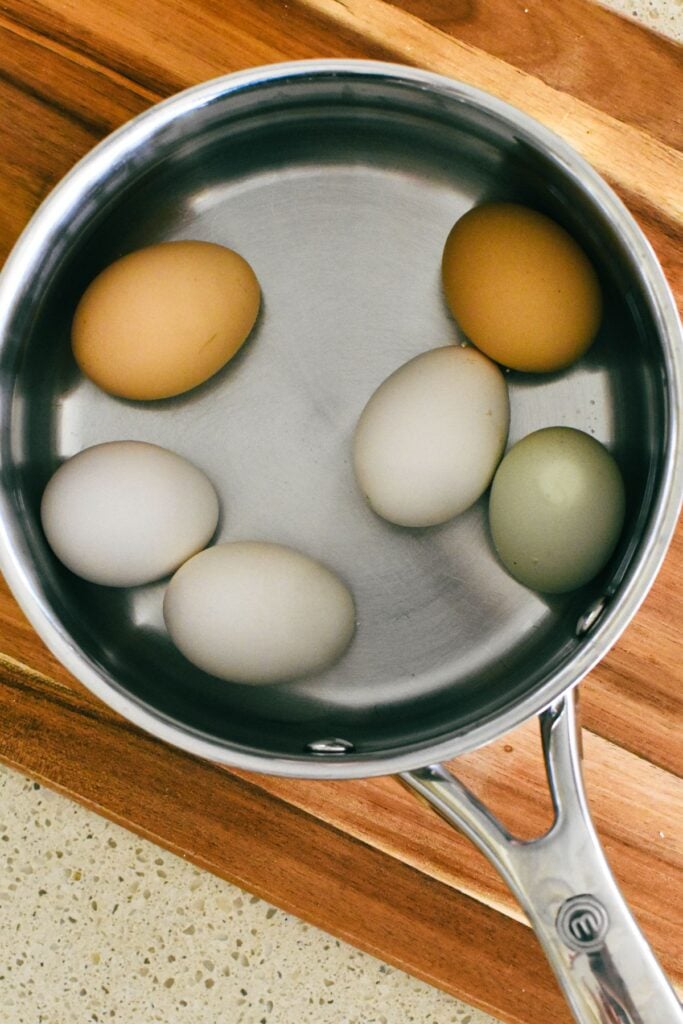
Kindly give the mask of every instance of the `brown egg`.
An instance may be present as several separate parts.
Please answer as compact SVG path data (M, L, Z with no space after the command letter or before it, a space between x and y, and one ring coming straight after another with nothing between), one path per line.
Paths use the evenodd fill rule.
M444 290L452 313L469 339L492 359L508 367L527 372L555 371L570 365L588 349L599 328L602 312L601 292L596 273L583 251L565 230L540 212L512 203L488 203L470 210L453 226L444 248L442 268Z
M129 399L161 399L182 393L206 381L229 361L246 339L256 319L260 303L260 287L251 266L236 252L217 244L200 241L172 241L137 250L114 262L94 279L79 302L72 325L72 345L75 358L82 371L106 392Z

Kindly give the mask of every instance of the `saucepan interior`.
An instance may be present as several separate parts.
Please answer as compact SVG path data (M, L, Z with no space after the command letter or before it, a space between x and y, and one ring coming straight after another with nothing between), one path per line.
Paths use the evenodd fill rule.
M6 268L2 288L2 346L0 350L2 567L33 624L65 664L101 697L138 723L183 747L229 763L288 774L331 776L372 774L409 767L480 744L523 720L581 677L614 641L641 601L663 556L680 497L675 410L681 399L675 312L654 257L629 216L598 177L559 140L497 100L453 82L409 69L369 63L306 62L243 73L196 88L145 114L109 139L75 169L34 218ZM567 372L539 377L510 373L511 443L537 427L566 424L590 432L615 453L629 493L627 520L619 548L602 576L577 593L553 598L530 592L510 578L495 557L487 528L486 499L445 526L420 531L395 528L372 514L355 486L349 458L353 427L369 395L389 373L417 353L460 339L440 289L440 254L450 226L470 205L493 197L517 200L547 212L574 233L599 270L605 297L604 325L589 354ZM101 588L81 581L60 566L46 546L38 516L42 488L59 462L90 444L117 439L142 439L172 448L204 469L218 489L223 507L218 539L268 539L297 547L329 564L352 588L358 607L358 632L346 656L324 675L274 687L246 687L217 681L194 668L170 645L160 611L166 582L131 590ZM145 244L178 237L213 240L235 248L251 262L262 284L264 303L255 331L238 358L204 386L176 399L143 404L111 398L79 375L70 352L69 327L77 299L93 275L119 255ZM310 754L308 745L332 735L354 746L343 758Z

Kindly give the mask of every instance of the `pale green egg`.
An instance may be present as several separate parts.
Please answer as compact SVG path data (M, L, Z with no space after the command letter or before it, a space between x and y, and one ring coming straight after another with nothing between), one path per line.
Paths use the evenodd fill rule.
M515 444L502 461L493 480L489 510L491 534L499 557L512 576L530 588L547 593L562 593L576 589L589 581L605 566L616 546L623 526L625 505L624 485L617 463L604 446L584 432L568 427L554 427L536 431Z

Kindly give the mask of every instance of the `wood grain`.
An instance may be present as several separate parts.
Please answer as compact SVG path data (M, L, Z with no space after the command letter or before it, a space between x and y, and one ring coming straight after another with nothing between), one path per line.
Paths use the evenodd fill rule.
M683 773L683 655L681 647L681 629L683 614L680 580L683 567L683 523L673 540L665 563L651 591L636 617L614 648L582 685L583 722L590 730L619 744L625 748L680 777Z
M309 57L352 57L397 60L437 70L488 89L538 117L584 152L614 185L649 237L680 301L683 296L681 121L676 99L683 81L679 49L581 0L549 4L451 0L303 0L245 0L227 10L222 0L109 0L4 0L0 14L0 258L4 256L35 207L66 170L102 136L158 99L205 78L259 63ZM539 1024L569 1018L519 909L481 855L390 778L340 783L309 783L242 775L200 762L143 735L86 694L39 641L5 587L0 587L0 758L176 852L507 1020ZM671 894L680 890L683 871L681 842L683 745L683 664L680 643L683 530L679 530L658 580L636 618L614 649L581 686L588 787L596 822L618 879L666 968L682 982L683 926ZM550 818L534 725L530 725L486 749L457 760L457 771L520 835L538 835Z
M2 760L158 844L426 980L516 1024L535 1020L568 1022L570 1018L529 929L484 907L456 891L264 791L257 776L245 779L170 748L135 729L95 702L65 688L5 667L0 694L0 756Z
M80 96L90 96L93 74L111 82L116 91L127 81L134 95L157 99L202 79L261 62L310 57L367 57L399 60L454 74L514 102L517 92L534 95L536 79L515 73L516 69L469 47L457 49L460 43L406 13L396 9L395 18L408 19L412 30L428 34L417 44L403 40L401 24L381 15L390 5L362 0L361 6L374 13L373 40L363 39L364 20L336 0L299 0L288 5L284 27L280 4L245 0L240 7L239 31L221 8L186 0L154 0L136 12L135 32L126 31L128 0L107 8L106 18L98 0L63 3L54 11L50 2L5 1L5 30L41 42L45 50L41 68L58 55L71 61L70 75L77 77L82 66L88 79ZM613 168L630 168L626 181L604 169L605 175L630 206L654 244L662 240L658 253L670 281L678 288L683 282L683 256L680 245L669 243L680 235L680 219L656 199L664 178L674 199L674 213L681 209L681 175L671 163L680 163L681 155L665 147L667 155L656 182L650 182L648 154L640 148L646 137L637 137L627 155L620 149L614 153ZM546 90L543 102L553 116L547 123L553 127L558 119L567 123L560 132L580 147L568 134L573 114L565 106L573 97ZM50 104L71 117L82 104L77 88L66 95L59 85L55 97L50 89ZM603 59L600 35L584 49L584 59L601 66ZM558 52L557 71L570 75L574 63L572 50ZM24 62L24 89L35 92L34 63ZM159 26L167 17L177 24L176 32L159 40ZM666 104L670 124L677 124L678 112L674 103ZM674 63L669 80L683 82L683 71ZM595 142L611 153L612 133ZM61 175L57 173L45 181L44 195ZM195 41L194 53L187 55L187 32ZM584 142L596 128L583 124ZM608 14L618 35L622 21ZM626 120L621 124L630 130L633 122ZM620 124L609 122L619 135ZM640 187L629 188L632 177ZM543 121L543 112L532 110ZM630 46L637 58L640 50ZM250 32L258 33L256 44Z
M59 109L67 120L81 117L90 97L111 88L115 103L103 105L111 116L120 102L123 116L109 118L105 131L126 119L125 106L142 109L144 98L151 102L199 80L259 62L314 56L385 58L431 67L446 42L446 64L436 68L465 79L468 67L477 86L501 89L500 95L514 102L503 79L511 77L516 89L533 96L536 78L515 73L515 68L494 60L494 77L488 55L470 47L459 53L457 41L399 10L394 13L427 30L426 49L401 41L401 29L385 17L371 42L362 38L363 22L333 0L313 10L305 0L288 4L284 27L281 5L247 0L240 5L239 32L222 9L190 0L155 1L136 11L135 32L125 32L128 0L107 8L107 17L97 0L63 3L54 11L50 2L6 0L0 22L5 32L44 51L15 63L12 81L36 99L44 94L52 118ZM614 168L629 167L643 187L633 190L607 167L604 173L632 210L656 248L666 274L679 293L683 295L683 249L676 243L682 226L657 201L658 183L649 181L649 163L638 139L632 139L634 147L625 158L621 151L615 153ZM38 178L44 186L31 204L32 191L22 207L2 210L12 238L14 230L71 163L48 149L47 162L55 170ZM611 19L616 36L621 38L623 21L600 11L601 34L583 33L583 61L602 68L604 36ZM571 78L576 61L572 49L556 51L555 78L560 82ZM555 116L571 125L572 113L563 106L572 96L545 92ZM661 168L677 209L681 206L681 175L668 165ZM675 102L661 104L658 90L656 106L674 127L680 118ZM683 86L683 64L675 61L656 65L668 70L673 89L679 78ZM166 17L176 20L183 29L159 41L159 27ZM639 29L634 38L627 32L636 69L640 68ZM195 42L195 54L185 54L190 21ZM0 107L13 108L14 100L0 93ZM339 23L338 10L349 14L348 24ZM13 182L19 193L27 184L23 178ZM38 64L46 72L37 79L32 70ZM440 48L436 55L428 45L438 38ZM81 155L90 147L82 142L75 155ZM19 43L8 39L7 52ZM36 177L31 175L28 185L34 190ZM605 151L610 153L611 137L605 141ZM628 127L638 123L627 119L622 123ZM122 97L127 86L133 95ZM256 44L250 33L259 32Z
M671 882L683 873L683 847L678 824L683 817L683 786L670 775L627 755L608 742L584 732L586 782L595 821L622 889L647 933L659 948L671 971L678 972L683 961L683 944L678 909L670 904ZM481 856L472 856L467 839L455 833L426 807L415 807L413 795L396 787L394 779L366 780L352 783L322 782L305 783L273 778L259 780L262 788L379 849L518 921L526 920L501 881ZM543 833L551 820L535 725L531 724L481 751L459 757L452 767L459 777L491 806L516 834L530 839ZM617 774L621 783L616 793L613 784ZM644 875L649 876L648 888L641 886Z
M243 65L234 63L248 42L250 64L287 58L292 43L296 43L296 56L365 56L395 59L442 73L491 91L557 131L614 183L651 203L677 222L683 221L683 157L677 150L629 121L618 119L580 99L568 91L561 92L541 80L383 0L293 0L284 19L277 4L241 3L239 19L226 19L223 4L174 0L151 0L136 10L136 19L131 23L128 0L117 0L104 8L97 0L65 0L57 9L48 1L5 0L5 12L19 22L69 45L81 39L81 52L92 58L93 52L104 55L109 66L124 74L134 67L137 81L162 94ZM173 32L163 33L165 23L173 24Z
M492 870L474 848L390 778L343 783L290 781L227 771L169 748L133 727L94 699L5 660L1 665L0 708L0 759L187 858L460 996L514 1020L545 1019L521 1016L487 986L484 1000L470 989L460 970L464 956L482 965L470 929L449 931L448 943L459 944L449 972L431 948L424 950L380 930L387 925L385 901L409 907L415 898L408 868L451 902L455 894L490 913L498 924L505 920L523 927L521 914ZM622 754L619 748L587 733L585 737L587 781L597 824L615 871L638 918L674 981L683 982L680 917L669 897L681 875L683 852L677 833L683 807L683 787L670 775ZM455 769L520 835L534 835L548 823L547 802L533 726L527 726L484 750L459 758ZM297 863L277 870L261 831L263 814L273 818L271 828L312 851L324 826L344 845L352 841L344 861L346 883L335 874L331 881L329 861L302 859L294 848L289 855ZM344 883L367 894L363 873L368 850L387 858L382 869L391 892L374 895L362 913L343 896L352 918L331 910L329 887L333 883L335 901ZM235 781L241 779L253 804L254 818L235 816ZM487 938L515 972L519 964L507 954L508 932L495 929ZM516 990L528 989L534 980L526 968L516 978ZM517 932L515 948L530 948ZM366 917L375 913L381 918L369 928ZM376 925L387 944L377 946Z
M395 58L406 63L414 62L416 53L424 68L484 89L507 101L561 135L599 171L620 187L656 205L669 217L683 223L683 195L680 184L683 177L683 154L638 128L616 119L568 93L562 93L502 61L452 37L408 13L381 0L301 0L302 4L373 43L391 47Z
M556 90L569 93L620 121L638 126L674 148L683 148L683 116L661 101L662 82L675 82L682 75L683 47L651 32L633 22L619 18L589 0L564 0L560 3L545 3L534 0L393 0L394 4L462 42L479 48L540 79Z

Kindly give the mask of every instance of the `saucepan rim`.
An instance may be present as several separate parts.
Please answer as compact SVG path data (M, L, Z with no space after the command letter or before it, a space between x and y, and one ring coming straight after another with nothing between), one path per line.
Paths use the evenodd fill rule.
M668 397L661 480L646 533L634 561L595 627L569 660L539 688L472 727L435 742L386 753L291 757L255 754L202 735L178 721L173 721L109 684L60 625L58 614L44 602L32 583L26 553L13 537L12 521L17 517L7 487L0 487L0 569L35 630L63 665L109 706L146 731L190 753L240 768L284 776L338 779L389 774L411 770L479 747L511 730L539 712L580 681L609 650L636 613L657 574L676 526L683 493L682 443L679 410L683 403L683 333L674 300L653 250L628 210L597 172L561 138L516 108L472 86L413 67L375 61L314 59L262 66L226 75L192 87L147 110L112 133L75 165L37 210L12 251L0 276L0 348L7 343L9 328L20 304L26 301L26 287L47 244L67 224L71 211L116 169L121 170L174 121L232 95L283 80L360 77L397 80L415 88L431 90L474 107L510 125L547 156L588 195L638 262L641 283L658 331Z

